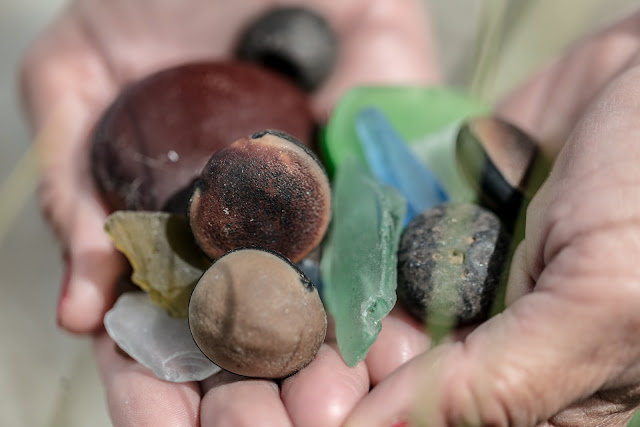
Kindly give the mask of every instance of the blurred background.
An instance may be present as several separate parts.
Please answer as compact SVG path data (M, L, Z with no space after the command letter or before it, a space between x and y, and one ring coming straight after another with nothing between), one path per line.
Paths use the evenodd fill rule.
M0 240L0 338L0 426L110 426L104 399L92 353L90 340L69 335L56 328L55 312L62 272L62 265L58 247L40 216L33 194L6 236ZM486 37L498 46L487 69L489 77L474 83L474 93L492 102L581 35L594 31L638 6L632 0L540 0L536 2L511 0L511 13L504 22L498 38ZM30 134L22 117L16 81L19 61L29 44L64 6L66 0L4 0L0 6L0 185L5 182L30 143ZM432 17L446 76L451 84L468 90L476 70L479 22L490 22L498 16L506 1L431 0Z

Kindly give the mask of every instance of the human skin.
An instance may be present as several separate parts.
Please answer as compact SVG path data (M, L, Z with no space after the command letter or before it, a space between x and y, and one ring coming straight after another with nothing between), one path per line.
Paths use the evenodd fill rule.
M640 403L640 345L639 341L640 260L640 129L637 118L640 113L640 12L612 27L581 42L560 59L534 77L497 106L500 113L542 142L544 151L556 161L550 175L527 209L525 240L518 247L510 273L507 294L508 309L478 327L463 340L450 342L418 356L381 381L356 407L345 426L385 426L401 414L410 415L415 425L436 426L531 426L625 426Z
M91 129L101 113L126 84L170 65L205 58L230 58L236 34L256 15L279 2L266 0L234 2L211 0L78 0L70 4L28 51L21 70L25 110L36 135L43 164L43 176L39 194L43 211L59 239L67 269L58 307L58 324L67 331L94 336L96 354L106 392L109 412L114 425L339 425L368 390L390 372L427 347L428 339L415 322L399 311L384 321L385 332L371 351L371 365L365 361L350 369L341 359L331 333L312 363L299 373L279 384L272 381L244 379L224 372L200 383L173 384L156 379L150 371L120 353L101 327L104 313L111 307L116 296L116 281L126 270L126 264L102 230L107 211L90 179L88 147ZM306 5L325 15L339 35L341 52L335 69L328 82L312 94L312 105L317 121L325 122L335 101L349 88L360 83L385 83L436 84L440 79L427 33L429 29L420 1L352 0L337 2L309 0L290 3Z
M354 368L347 368L340 358L331 333L312 364L281 384L220 373L201 383L173 384L158 380L148 370L117 353L113 343L101 330L102 316L114 301L116 280L124 265L100 230L106 213L87 177L87 134L98 115L126 82L173 63L207 56L228 57L233 32L252 14L272 4L266 1L222 2L156 0L152 10L144 0L78 0L27 55L23 76L25 99L34 130L46 129L50 116L66 119L61 132L40 149L46 153L41 199L46 214L57 233L71 265L70 286L59 307L59 324L70 331L93 334L111 416L115 425L310 425L388 426L409 418L427 426L488 425L624 425L639 404L640 314L636 301L640 301L640 178L637 117L640 113L640 67L640 13L580 44L501 103L497 111L542 141L545 152L557 158L551 175L527 211L526 238L517 251L509 281L507 309L468 334L428 351L429 341L415 322L397 308L383 322L383 330L366 359ZM312 98L317 118L322 122L341 93L353 84L368 82L432 84L439 82L435 58L425 33L428 29L414 1L369 1L321 2L304 2L319 9L334 23L342 39L344 50L332 79ZM191 16L189 28L177 26Z

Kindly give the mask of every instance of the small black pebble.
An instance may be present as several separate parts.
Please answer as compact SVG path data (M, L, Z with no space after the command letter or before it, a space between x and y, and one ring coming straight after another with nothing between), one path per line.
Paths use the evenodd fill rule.
M430 324L452 324L462 326L483 321L488 318L500 281L509 247L510 238L498 218L491 212L477 205L458 203L446 203L428 210L415 217L402 234L398 255L398 282L397 293L399 302L415 317Z
M299 7L281 7L269 11L252 23L241 37L236 49L236 54L239 59L258 64L274 70L287 76L307 91L312 91L323 83L331 73L337 59L338 45L337 37L332 29L323 17L312 11Z

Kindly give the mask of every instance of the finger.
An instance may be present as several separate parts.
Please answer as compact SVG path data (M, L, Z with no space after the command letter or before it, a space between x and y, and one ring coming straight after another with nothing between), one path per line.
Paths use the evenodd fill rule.
M202 387L205 394L202 401L201 414L201 425L206 426L252 426L256 425L265 426L283 427L292 425L280 397L279 387L274 381L242 377L225 371L221 371L203 382Z
M113 303L116 279L125 271L125 264L122 258L117 254L103 229L106 212L100 204L90 181L84 175L90 176L84 148L68 142L85 138L81 122L88 119L83 104L71 98L57 104L35 140L42 169L42 182L39 189L39 198L45 215L52 225L65 251L65 272L57 313L59 325L69 331L81 333L97 330L101 327L103 315Z
M394 308L389 315L382 319L382 329L367 355L365 360L368 370L371 385L375 386L394 371L417 355L422 353L430 347L430 341L425 332L425 327L396 304Z
M504 99L498 106L499 114L528 132L538 141L549 158L555 159L577 123L578 119L612 80L638 61L640 49L640 11L622 21L579 42L563 56L543 70ZM519 280L510 280L506 298L507 305L529 292L542 268L543 258L540 241L546 233L540 232L528 232L528 243L520 245L514 256L522 259L520 272L513 267L509 274L518 276ZM531 205L527 214L527 229L540 230L543 225L541 219L545 216L543 210L552 204L553 200L539 201L543 197L549 199L552 195L550 191L545 191L546 185L535 195L539 202ZM556 164L555 171L567 169ZM567 189L567 195L574 192ZM549 180L556 178L553 173Z
M530 205L524 249L526 255L514 258L510 280L525 280L524 289L535 283L535 289L516 300L502 313L481 325L459 343L449 343L414 359L379 385L356 409L350 422L354 425L375 425L376 419L388 421L400 418L410 410L411 404L392 395L405 387L420 386L413 405L418 425L532 425L547 420L562 409L593 395L596 391L625 388L638 381L637 358L640 352L634 338L639 322L635 303L640 297L637 286L640 270L636 260L640 252L640 241L633 232L640 221L640 173L635 166L640 158L634 142L639 132L635 120L640 111L637 99L639 70L630 70L613 81L585 114L557 161L560 166ZM597 168L601 163L619 166L617 170ZM582 411L596 417L604 411L586 411L583 405ZM589 423L606 423L606 417ZM616 141L616 150L611 150L610 141ZM570 418L571 411L562 415Z
M116 299L116 283L127 270L126 260L116 251L103 229L106 215L95 199L91 200L78 200L73 207L75 213L66 220L57 224L70 232L67 242L67 254L65 258L65 274L57 310L58 325L73 333L86 333L101 329L104 315Z
M172 383L158 379L152 372L125 355L116 350L115 344L104 331L95 338L94 346L102 379L105 385L108 410L112 421L115 426L136 426L141 425L158 426L162 425L181 426L199 426L200 391L197 383Z
M41 161L42 179L38 194L43 211L60 241L65 255L65 271L57 316L59 325L72 332L83 333L97 330L101 327L103 314L113 303L116 279L123 273L126 264L113 248L102 228L106 213L93 186L90 170L87 140L99 110L107 101L115 89L107 74L70 13L66 13L56 23L50 32L31 48L23 64L22 72L23 98L33 128L39 132L34 142ZM79 80L86 84L78 85Z
M601 301L577 294L570 295L537 290L515 302L508 310L479 327L463 344L445 346L422 360L420 390L414 408L418 422L427 425L532 425L545 420L573 403L591 395L606 385L631 360L619 354L629 352L628 346L619 344L631 338L624 325L629 322L612 315L620 304ZM599 286L609 273L596 278L591 274L581 274L572 278L553 271L555 266L548 266L538 282L544 288L550 281L558 281L568 288L579 289L582 285ZM617 414L615 405L606 405L607 414L592 405L590 409L582 404L571 413L566 413L557 420L581 413L584 422L569 425L601 425L610 423ZM601 238L594 246L610 249ZM618 289L625 284L609 280L610 285ZM567 254L571 259L576 254ZM628 376L627 381L636 381Z
M540 141L547 154L552 158L556 155L587 106L603 89L611 80L627 68L639 61L638 54L640 50L640 11L615 25L578 43L563 56L520 87L500 103L498 110L503 116L526 131Z
M386 337L381 333L366 359L370 374L377 379L375 386L371 391L355 408L344 425L348 427L365 426L407 426L411 413L411 409L416 397L424 364L421 360L431 344L428 334L424 334L425 328L403 310L396 307L386 319L392 320L393 324L388 328ZM394 349L385 349L384 346L393 346L389 341L397 341L398 337L389 337L394 333L405 334L405 340L409 334L413 342L406 358L398 357ZM458 342L466 337L477 326L473 325L456 330L445 342ZM385 356L398 363L388 363L384 358ZM370 353L374 352L373 361L369 361ZM374 349L378 342L382 342L381 346ZM369 367L370 362L375 365ZM378 362L380 367L375 367ZM383 325L383 332L386 325Z
M419 356L412 359L397 369L376 386L370 392L353 410L344 424L345 427L386 427L405 424L409 418L411 405L415 398L415 393L418 388L419 374L423 368L421 363L416 363L424 356Z
M283 381L282 386L282 399L294 425L307 426L334 426L341 425L353 408L369 390L369 380L365 363L361 362L354 367L349 367L345 364L336 347L332 345L323 344L313 361L305 368L293 376Z
M349 89L355 86L367 84L406 84L427 85L436 83L441 80L434 47L430 35L430 28L423 2L412 0L393 1L377 0L373 1L350 3L361 6L345 13L345 8L341 7L327 12L331 17L341 41L339 59L330 78L314 98L314 109L321 122L325 122L337 100ZM321 2L328 5L334 3Z
M572 390L579 389L579 394L594 384L584 377L586 370L580 352L586 348L573 349L571 335L586 331L575 331L575 324L560 331L561 319L567 315L565 308L555 307L552 315L548 307L555 302L546 295L533 294L517 301L510 309L479 327L462 343L446 344L413 359L378 385L354 411L347 426L365 426L388 425L408 418L410 413L415 412L416 425L442 426L451 425L532 425L550 416L561 407L570 403L576 396ZM545 322L538 322L541 306L545 306Z

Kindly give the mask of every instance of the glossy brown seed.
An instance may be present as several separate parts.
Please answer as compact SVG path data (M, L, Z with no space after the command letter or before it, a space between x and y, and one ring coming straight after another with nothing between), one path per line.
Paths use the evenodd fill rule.
M96 184L110 209L163 210L185 213L193 182L213 153L241 137L268 128L277 128L289 132L310 146L313 140L314 124L307 96L298 88L284 78L256 66L230 62L203 62L182 65L158 72L126 88L104 114L94 131L91 156L92 170Z
M217 260L201 278L193 292L189 306L189 324L194 340L203 353L221 368L240 375L265 378L281 378L291 375L305 366L313 359L325 337L327 322L326 314L317 291L311 282L289 261L280 255L269 251L254 249L242 249L229 253Z
M331 194L328 178L318 159L305 147L289 135L278 131L266 131L236 141L213 155L203 170L200 181L196 185L191 201L189 212L189 222L196 241L205 254L214 259L233 249L249 246L263 247L279 252L296 263L320 243L328 226L331 213Z
M238 44L236 53L240 59L259 64L279 72L286 76L306 90L313 90L321 85L330 75L333 70L338 54L338 37L327 22L320 14L305 8L293 6L284 6L269 10L263 15L259 17L247 27Z
M541 178L546 177L548 166L542 157L535 141L520 129L498 117L483 117L469 120L461 128L456 141L456 158L462 173L479 194L480 201L499 215L507 224L511 224L517 216L524 201L531 198L541 184Z

